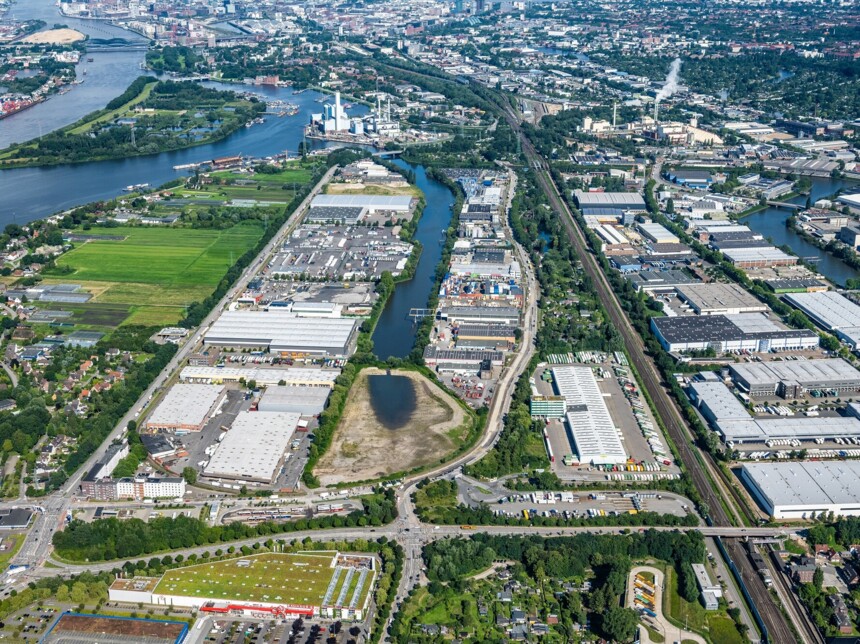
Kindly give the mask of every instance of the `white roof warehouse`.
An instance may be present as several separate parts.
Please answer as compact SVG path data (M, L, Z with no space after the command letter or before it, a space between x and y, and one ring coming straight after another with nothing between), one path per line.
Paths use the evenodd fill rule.
M296 355L347 356L356 326L356 321L352 319L336 318L326 319L297 317L290 312L237 310L224 312L205 335L204 342L208 345L264 349L271 352Z
M741 477L758 501L770 515L777 519L809 519L813 513L817 516L831 511L837 516L860 516L860 461L816 461L812 462L748 463L743 465Z
M206 476L271 483L275 479L276 472L300 419L299 413L266 412L253 412L245 411L238 414L231 427L204 469Z

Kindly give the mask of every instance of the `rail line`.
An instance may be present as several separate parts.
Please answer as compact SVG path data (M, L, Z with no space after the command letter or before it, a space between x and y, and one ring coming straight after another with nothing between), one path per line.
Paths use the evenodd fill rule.
M580 259L584 269L597 287L598 295L611 321L622 336L632 361L671 437L701 498L707 503L713 523L723 526L733 525L731 520L703 467L699 466L698 452L693 451L690 432L686 427L678 409L663 386L652 362L647 358L643 340L632 326L622 308L606 276L588 247L584 235L548 173L547 165L521 130L518 119L509 106L503 106L509 124L520 138L523 150L553 208L557 212ZM748 589L765 624L769 641L780 643L796 641L796 637L782 613L736 539L726 539L726 546L747 584Z

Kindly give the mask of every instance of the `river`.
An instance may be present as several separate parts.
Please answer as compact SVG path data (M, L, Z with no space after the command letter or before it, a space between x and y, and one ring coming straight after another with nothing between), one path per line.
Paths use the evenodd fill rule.
M454 196L445 185L427 176L423 166L412 166L398 159L397 164L415 171L417 187L423 191L426 205L415 233L415 239L424 246L412 280L397 284L379 319L373 335L374 353L382 360L392 357L405 358L412 350L415 339L415 325L409 323L408 313L413 308L425 308L434 285L435 271L444 250L444 234L451 221Z
M227 138L215 143L154 155L117 160L55 166L0 170L0 194L4 195L0 209L0 229L9 223L25 223L72 207L99 200L109 199L121 194L124 187L132 184L147 183L156 186L188 173L172 169L176 165L206 161L217 157L239 155L262 157L288 152L295 154L303 137L304 126L312 112L321 111L321 105L315 101L322 94L308 91L296 95L291 88L255 87L206 83L224 89L249 90L266 97L290 102L300 107L298 115L281 117L269 115L263 124L242 128ZM367 114L367 107L355 104L349 111L353 115ZM311 148L325 147L332 144L316 140L307 140Z
M142 50L131 51L119 49L115 51L96 51L83 56L76 69L78 79L85 82L75 86L66 94L52 96L46 101L0 121L0 148L32 139L74 122L89 113L103 108L110 100L123 93L134 78L145 73L141 68L146 53ZM64 24L91 37L100 39L121 38L140 44L148 41L136 34L100 21L73 19L61 16L53 0L19 0L10 10L7 19L24 20L43 20L49 29L56 24Z
M793 213L787 209L769 208L753 214L743 219L743 223L772 241L777 246L788 245L796 255L806 258L816 258L814 264L820 273L838 285L844 285L847 279L860 276L858 272L839 260L805 240L794 231L785 226L785 222ZM828 197L847 186L853 189L857 187L856 183L826 178L812 178L811 198L813 202L819 199ZM787 201L803 205L807 198L804 194Z

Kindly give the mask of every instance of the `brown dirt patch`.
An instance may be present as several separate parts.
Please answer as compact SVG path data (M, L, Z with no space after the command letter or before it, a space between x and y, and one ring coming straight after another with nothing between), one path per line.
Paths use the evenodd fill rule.
M392 375L404 376L412 380L416 395L416 408L405 426L395 430L388 429L377 419L370 401L368 376L384 374L380 369L365 369L357 377L350 392L344 412L329 449L316 466L314 473L323 485L328 485L380 478L399 472L407 471L439 461L457 448L468 432L470 419L456 401L421 374L409 371L392 371Z
M86 37L81 32L67 28L62 28L34 33L23 40L25 43L36 44L70 44L84 39Z

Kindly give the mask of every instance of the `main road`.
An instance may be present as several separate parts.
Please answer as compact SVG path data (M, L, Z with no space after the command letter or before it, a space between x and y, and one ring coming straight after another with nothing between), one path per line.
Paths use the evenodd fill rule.
M273 251L294 229L311 200L333 176L337 167L332 167L325 174L280 229L272 238L198 327L183 344L170 361L117 424L101 446L107 446L124 434L130 421L135 420L154 396L174 375L189 353L194 350L209 327L244 286L269 258ZM43 500L38 501L42 509L36 516L35 522L13 561L13 565L39 566L45 559L50 549L52 533L61 528L81 480L105 451L100 447L59 489Z

